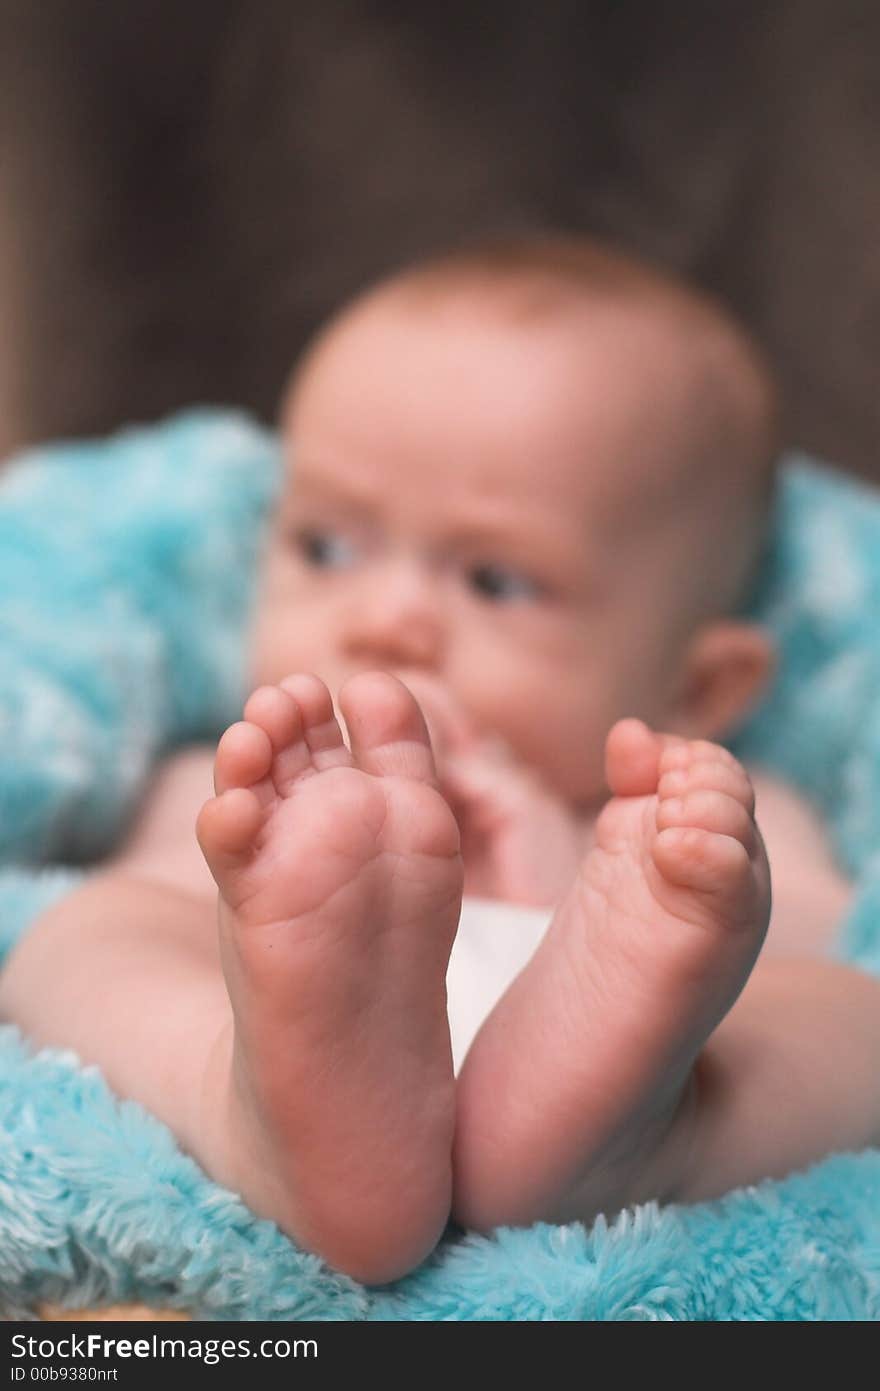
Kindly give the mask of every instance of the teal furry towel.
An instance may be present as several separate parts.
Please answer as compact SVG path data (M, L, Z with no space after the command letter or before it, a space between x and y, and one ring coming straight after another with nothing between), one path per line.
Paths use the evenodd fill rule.
M426 1266L388 1290L368 1292L303 1253L204 1176L155 1119L112 1096L98 1073L57 1052L31 1053L14 1029L0 1029L0 1311L24 1315L43 1299L75 1306L138 1299L218 1318L874 1319L880 1316L880 1152L832 1157L807 1172L694 1207L642 1207L592 1224L501 1231L488 1238L451 1234ZM41 907L63 892L112 844L136 805L151 765L174 743L215 736L238 714L243 690L243 640L256 555L278 478L274 440L239 416L204 410L103 442L43 449L17 461L0 480L0 952L9 948ZM782 648L781 675L770 698L740 741L740 752L797 782L820 808L859 893L838 945L841 956L880 970L880 494L793 459L785 470L772 548L755 605Z

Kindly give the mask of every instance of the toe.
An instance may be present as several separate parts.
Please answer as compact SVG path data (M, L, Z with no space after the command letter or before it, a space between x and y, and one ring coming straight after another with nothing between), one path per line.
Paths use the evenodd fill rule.
M296 673L288 676L281 681L280 686L295 699L301 711L304 723L310 726L319 725L330 720L334 714L332 698L328 686L318 677L310 673Z
M607 736L605 756L606 779L611 792L617 796L640 796L649 795L656 791L661 762L664 752L684 742L675 736L656 734L641 720L629 718L617 722Z
M351 761L333 711L332 699L326 685L315 676L302 674L287 677L277 687L261 687L251 696L245 709L246 717L259 725L270 737L274 755L271 774L276 791L283 796L287 795L297 780L331 766L346 765Z
M246 720L229 726L219 741L214 763L214 787L218 795L234 787L251 787L266 778L272 763L273 751L271 739L263 728Z
M237 786L204 803L196 822L196 835L208 865L221 888L224 875L239 865L242 857L250 851L263 820L259 798L249 789Z
M739 764L733 765L714 759L693 761L686 767L674 767L661 773L657 791L660 798L679 797L698 790L715 791L736 799L751 816L755 810L755 796L751 781L743 768Z
M672 827L689 828L710 832L737 839L750 855L755 847L755 824L751 816L738 798L713 789L696 789L674 797L664 797L657 801L656 822L658 832Z
M339 699L350 737L352 753L357 764L364 771L381 776L399 776L436 785L436 771L425 720L415 699L404 684L386 672L360 674L350 679L342 688Z
M309 674L297 674L285 678L281 684L283 690L299 707L302 725L302 734L311 768L319 771L336 766L350 766L352 760L343 738L342 730L335 716L332 698L326 684L316 676Z
M282 797L288 795L292 785L301 776L313 772L312 759L304 734L304 719L299 703L288 690L277 687L260 687L249 699L244 710L246 718L264 731L271 742L273 754L270 771L272 784L275 791Z
M692 827L669 827L659 831L653 849L653 863L668 883L701 893L734 898L742 896L752 877L751 861L743 844L737 838ZM747 900L751 908L751 895Z
M689 768L697 762L709 762L741 770L741 765L732 754L721 746L705 740L696 740L678 739L669 742L663 750L660 763L660 774L676 769Z
M302 720L298 703L288 692L278 686L263 686L254 691L245 705L244 716L245 720L263 729L268 736L276 754L302 736Z

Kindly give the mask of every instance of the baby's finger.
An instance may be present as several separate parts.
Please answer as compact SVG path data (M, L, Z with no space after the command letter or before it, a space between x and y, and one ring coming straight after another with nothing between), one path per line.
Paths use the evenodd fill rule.
M445 779L451 793L465 808L470 817L479 816L482 829L493 830L527 819L545 818L549 809L556 809L553 800L530 771L516 762L494 762L484 754L481 746L479 751L456 755L449 759L440 773L441 789Z
M402 671L397 673L399 678L409 689L419 704L426 722L435 756L439 764L449 754L473 745L476 735L473 723L442 682L421 672Z
M441 789L459 815L465 817L472 826L482 831L488 831L505 822L521 799L510 785L500 781L495 770L480 759L459 755L450 757L444 762L440 772Z

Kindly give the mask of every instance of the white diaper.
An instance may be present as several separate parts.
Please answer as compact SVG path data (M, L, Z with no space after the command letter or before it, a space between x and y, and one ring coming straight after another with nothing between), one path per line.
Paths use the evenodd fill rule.
M463 904L459 929L450 960L447 976L449 1015L454 1065L457 1072L472 1041L483 1021L509 985L533 954L549 923L552 910L525 908L511 904L466 897Z

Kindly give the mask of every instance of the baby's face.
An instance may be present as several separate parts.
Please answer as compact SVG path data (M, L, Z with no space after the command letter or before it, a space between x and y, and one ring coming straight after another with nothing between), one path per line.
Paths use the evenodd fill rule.
M258 683L276 681L294 670L316 671L333 689L358 670L381 668L406 676L416 672L442 683L478 732L497 735L573 804L586 806L603 796L602 740L615 719L630 713L662 724L674 700L682 640L678 618L687 570L668 530L640 524L643 507L631 491L655 444L644 444L651 418L643 383L632 387L632 343L620 344L611 330L575 337L566 326L514 324L459 304L433 311L392 298L357 310L318 347L288 404L284 435L292 466L269 549L254 639L253 676ZM625 350L630 371L621 371L620 352Z

